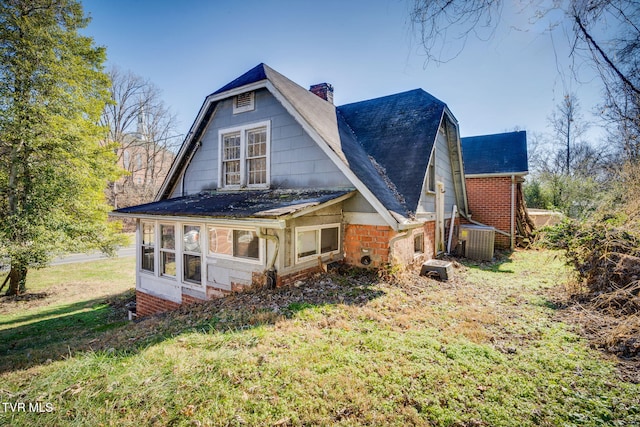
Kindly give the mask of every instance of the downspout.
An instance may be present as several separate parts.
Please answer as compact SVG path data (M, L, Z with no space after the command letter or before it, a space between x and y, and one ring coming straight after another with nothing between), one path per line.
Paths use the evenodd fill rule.
M512 175L511 178L511 220L510 229L511 233L510 240L510 248L513 252L515 245L515 185L516 187L515 180L515 175Z
M275 268L275 263L278 255L280 243L277 235L273 235L267 234L262 232L262 228L258 227L257 230L257 237L268 240L274 242L274 249L273 254L268 263L266 273L266 277L267 281L266 284L267 288L272 289L276 288L277 278L277 271Z

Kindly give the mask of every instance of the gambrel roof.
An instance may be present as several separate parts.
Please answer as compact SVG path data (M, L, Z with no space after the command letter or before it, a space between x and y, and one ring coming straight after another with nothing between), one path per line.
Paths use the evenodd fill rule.
M260 64L214 92L206 98L161 190L157 197L157 202L170 197L201 138L218 102L233 96L249 91L266 88L294 118L389 225L396 229L413 222L412 218L417 209L427 167L438 131L446 115L451 123L457 123L444 103L420 89L337 107L307 90L271 68L265 64ZM460 152L457 135L454 142L458 149L453 151L457 157ZM458 187L464 192L464 181Z

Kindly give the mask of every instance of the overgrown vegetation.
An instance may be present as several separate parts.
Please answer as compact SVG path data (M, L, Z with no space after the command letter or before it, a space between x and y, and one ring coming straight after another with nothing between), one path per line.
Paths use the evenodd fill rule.
M446 426L633 425L640 423L639 385L618 379L615 364L605 360L563 322L549 292L567 279L567 270L554 253L543 251L517 252L494 263L456 265L454 281L439 282L407 272L394 274L394 283L354 269L316 277L298 286L247 292L103 331L92 344L93 350L77 353L72 346L64 359L32 363L27 370L9 370L0 375L0 401L52 403L54 411L39 413L0 413L0 421L14 426L47 425L428 425Z
M575 312L577 318L582 319L587 331L593 335L597 345L624 357L640 357L640 224L639 220L640 194L640 166L629 163L622 168L621 182L613 188L598 210L583 222L568 220L554 227L542 230L542 244L564 250L567 263L572 266L576 274L576 285L568 288L571 301L580 303Z

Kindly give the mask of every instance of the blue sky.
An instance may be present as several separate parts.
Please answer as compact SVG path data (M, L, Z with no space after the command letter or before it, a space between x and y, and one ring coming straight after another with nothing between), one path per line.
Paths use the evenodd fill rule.
M580 70L581 83L570 83L559 75L558 70L566 70L568 51L561 31L554 32L555 51L550 34L542 34L543 22L532 28L527 25L528 14L519 14L506 7L501 25L487 43L470 38L461 55L446 64L424 66L424 58L409 23L411 0L330 0L326 1L182 0L178 1L146 0L83 0L83 7L93 20L83 33L93 37L96 44L107 47L108 66L115 65L149 79L161 89L163 99L180 120L178 134L187 132L206 96L262 61L304 87L327 81L335 87L334 100L339 105L418 88L422 88L446 103L459 121L462 136L496 133L520 128L532 132L547 132L548 118L556 104L562 100L567 84L577 93L585 118L595 121L590 112L599 99L600 85L585 66Z

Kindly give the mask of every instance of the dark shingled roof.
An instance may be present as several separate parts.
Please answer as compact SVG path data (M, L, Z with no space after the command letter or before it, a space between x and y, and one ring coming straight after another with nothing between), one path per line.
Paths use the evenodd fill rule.
M285 190L224 192L203 193L170 199L166 199L146 204L119 209L113 212L127 214L154 215L166 215L229 218L275 218L285 215L291 214L306 208L319 205L338 198L354 191L349 189L335 191L323 190Z
M347 124L375 168L397 199L396 204L402 204L405 215L416 211L429 159L446 105L441 101L421 89L415 90L337 107L338 112L345 122L339 121L339 125ZM349 165L363 182L379 197L384 193L376 191L373 181L357 171L358 165L361 159L349 159ZM341 135L345 154L349 156L351 150L346 149L343 129ZM388 209L395 210L385 200L381 200Z
M220 93L240 87L263 80L267 79L266 73L264 67L265 63L260 63L255 67L245 73L231 82L222 87L214 92L212 95Z
M484 174L495 174L528 173L528 163L526 137L526 131L513 132L489 135L485 135L461 138L464 166L464 171L466 175Z

